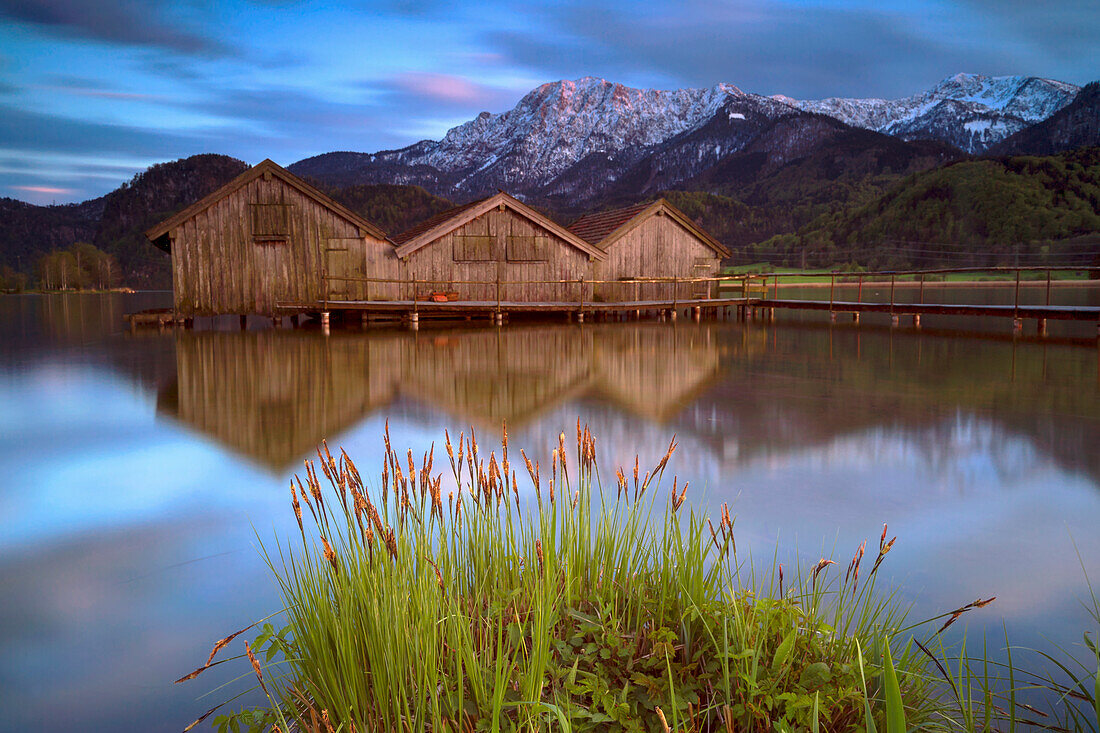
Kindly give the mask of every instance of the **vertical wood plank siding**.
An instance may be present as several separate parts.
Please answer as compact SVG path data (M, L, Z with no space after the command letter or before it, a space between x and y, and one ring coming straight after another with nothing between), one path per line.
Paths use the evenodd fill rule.
M663 277L693 278L714 276L718 272L719 260L717 253L669 216L657 215L649 218L621 238L609 245L605 262L593 262L594 280L617 280L640 277L648 278ZM660 283L619 284L595 285L596 297L605 301L640 300L667 298L672 294L673 285ZM676 298L683 299L690 298L701 285L683 283L676 286Z
M344 250L332 275L349 276L398 277L398 264L391 244L369 235L361 236L358 226L274 176L267 180L259 177L184 222L171 233L175 308L181 316L229 314L273 314L278 301L317 302L325 296L323 277L330 248ZM347 298L365 298L367 287L365 283L345 283L338 286ZM263 234L253 236L254 216L261 219L265 228ZM285 237L271 232L276 228L284 228L280 211L285 212ZM373 288L371 296L384 295L383 289Z
M442 285L422 283L415 288L418 299L433 291L455 291L462 300L495 300L497 292L496 281L501 280L500 294L501 300L571 302L580 300L580 287L576 284L562 284L531 281L549 281L591 279L588 255L563 239L510 209L491 210L412 253L402 263L402 278L443 281ZM542 261L508 261L507 246L509 237L543 238L546 259ZM492 241L492 259L485 261L455 261L455 254L466 250L465 237L489 237ZM406 287L403 298L412 299L412 287ZM464 281L479 281L490 284L464 285ZM585 298L591 300L591 288L587 287ZM504 284L510 282L527 280L526 284Z

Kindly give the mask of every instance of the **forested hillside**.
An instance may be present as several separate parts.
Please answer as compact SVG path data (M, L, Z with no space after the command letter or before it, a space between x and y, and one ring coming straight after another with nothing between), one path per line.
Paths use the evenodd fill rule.
M909 176L870 202L822 216L794 234L776 236L750 249L749 255L766 258L785 256L788 261L815 265L852 261L868 267L890 267L914 264L963 263L979 265L1016 262L1018 255L1036 263L1046 255L1057 259L1069 239L1100 231L1100 146L1045 157L1025 156L964 161Z

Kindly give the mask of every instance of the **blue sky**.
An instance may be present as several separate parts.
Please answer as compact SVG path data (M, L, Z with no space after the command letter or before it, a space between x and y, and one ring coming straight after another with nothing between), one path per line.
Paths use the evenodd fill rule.
M285 0L233 0L229 2L141 0L0 0L0 195L38 203L78 201L107 192L152 163L204 152L226 153L254 163L268 156L283 164L331 150L376 151L435 137L484 110L503 112L539 83L593 74L629 85L668 88L730 82L748 91L811 98L829 96L906 96L957 72L1036 75L1081 84L1100 77L1100 4L1093 1L973 0L951 3L922 0L790 0L684 1L579 0L550 3L397 1L341 5Z

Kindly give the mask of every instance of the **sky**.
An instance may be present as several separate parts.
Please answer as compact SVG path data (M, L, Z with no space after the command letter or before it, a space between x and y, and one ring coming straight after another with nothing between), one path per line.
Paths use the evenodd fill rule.
M638 87L673 88L732 83L746 91L809 98L833 96L901 97L918 92L957 72L1034 75L1080 84L1100 78L1100 4L1092 0L963 0L953 3L930 0L647 0L565 0L549 3L401 0L345 4L283 0L0 0L0 195L39 204L76 202L106 193L153 163L209 152L229 154L252 164L269 157L283 165L334 149L372 152L436 138L482 111L503 112L541 83L590 75Z

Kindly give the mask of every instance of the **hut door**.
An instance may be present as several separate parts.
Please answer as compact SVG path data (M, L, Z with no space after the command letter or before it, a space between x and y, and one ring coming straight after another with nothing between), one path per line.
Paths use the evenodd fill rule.
M334 300L350 300L349 293L354 292L361 283L354 283L341 278L360 277L360 273L352 271L352 253L357 250L351 245L360 240L353 240L332 238L328 240L326 251L325 270L327 278L327 299Z
M379 285L366 282L362 279L368 276L365 259L365 240L358 238L329 238L326 250L326 273L329 277L327 297L332 300L370 300L372 285L377 297Z

